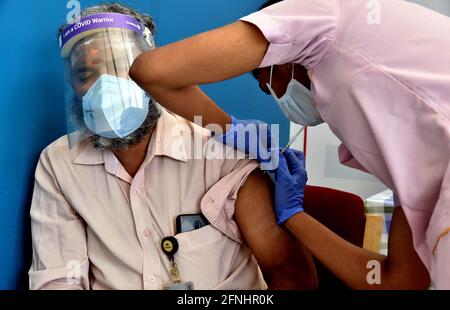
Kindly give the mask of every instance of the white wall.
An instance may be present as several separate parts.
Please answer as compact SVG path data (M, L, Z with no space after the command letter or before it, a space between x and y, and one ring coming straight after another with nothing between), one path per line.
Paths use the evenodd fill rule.
M348 168L339 163L338 154L338 147L340 143L339 139L330 131L328 125L324 124L313 128L308 128L307 157L306 161L309 179L307 184L333 188L353 193L358 195L364 199L369 197L386 189L384 185L379 182L372 176L354 169ZM304 136L302 135L293 146L293 148L303 150L303 146ZM291 137L302 127L295 124L291 124Z
M450 0L410 0L408 1L412 2L425 6L442 13L447 15L450 16Z
M317 127L308 129L307 160L307 166L309 178L309 184L334 188L354 193L358 195L364 199L372 195L381 192L387 188L373 177L365 173L344 166L339 163L337 150L340 143L336 136L333 134L326 124ZM411 0L411 1L428 7L450 16L450 0ZM304 136L302 135L296 142L293 147L297 149L303 150L303 142ZM291 137L302 127L291 123Z

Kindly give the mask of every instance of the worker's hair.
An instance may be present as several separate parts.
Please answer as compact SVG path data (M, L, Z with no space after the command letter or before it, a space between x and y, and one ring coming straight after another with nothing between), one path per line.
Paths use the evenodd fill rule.
M128 6L117 2L111 2L107 3L103 3L93 6L87 8L82 10L80 14L81 18L91 15L99 13L119 13L128 15L134 18L143 24L147 28L148 28L154 36L156 32L156 28L155 23L152 17L146 14L139 12ZM69 24L65 23L58 28L57 36L59 37L60 35Z
M270 6L280 2L284 0L269 0L263 4L259 9L260 10L262 10ZM257 75L258 69L256 69L251 72L254 78L257 79Z

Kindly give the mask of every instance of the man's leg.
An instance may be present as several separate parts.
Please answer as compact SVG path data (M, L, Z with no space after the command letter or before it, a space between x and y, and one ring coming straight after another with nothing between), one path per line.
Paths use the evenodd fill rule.
M318 289L317 273L312 256L283 226L277 225L273 206L274 202L273 196L274 188L272 181L260 171L254 171L239 192L236 204L235 219L249 247L253 251L270 289Z

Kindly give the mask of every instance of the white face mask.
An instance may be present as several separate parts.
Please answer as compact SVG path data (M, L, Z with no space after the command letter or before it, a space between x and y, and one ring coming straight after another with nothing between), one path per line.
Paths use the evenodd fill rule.
M275 100L287 118L297 124L304 126L315 126L324 123L313 102L312 96L312 92L294 78L294 66L293 64L292 74L292 78L283 97L278 98L275 92L272 88L272 82L273 66L271 67L270 82L267 86Z
M83 106L84 120L87 127L96 134L103 137L112 139L125 137L137 130L144 122L147 116L149 108L149 98L142 89L131 80L121 78L105 74L103 74L94 84L83 98Z

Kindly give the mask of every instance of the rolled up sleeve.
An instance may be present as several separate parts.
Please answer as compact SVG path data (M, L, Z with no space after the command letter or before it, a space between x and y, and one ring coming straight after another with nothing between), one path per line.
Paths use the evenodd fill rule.
M244 245L244 242L239 230L238 226L234 219L235 209L235 204L239 190L245 183L250 174L260 166L256 161L245 159L228 159L223 161L215 161L215 170L220 172L220 180L208 190L201 202L201 208L202 212L207 218L211 225L233 240ZM238 156L236 158L242 158Z
M32 242L33 252L32 263L29 273L29 282L31 290L46 289L89 289L89 261L87 255L85 223L72 208L61 192L52 165L45 150L41 156L35 174L35 183L31 209Z
M298 63L309 69L313 68L322 58L326 52L330 42L334 40L337 30L340 8L340 0L285 0L264 9L242 18L240 20L253 24L259 28L270 44L265 56L260 67L267 67L273 65L279 65L287 63Z

